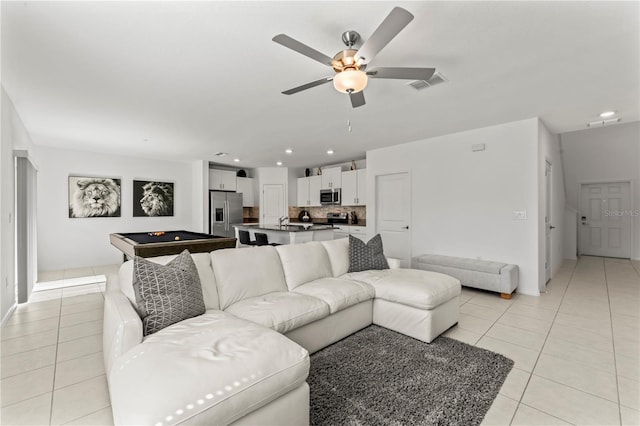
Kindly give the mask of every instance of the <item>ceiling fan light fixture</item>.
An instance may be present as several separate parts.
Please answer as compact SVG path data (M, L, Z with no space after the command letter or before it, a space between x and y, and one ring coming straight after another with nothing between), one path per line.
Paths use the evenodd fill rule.
M336 74L333 79L333 83L336 90L343 93L356 93L360 92L366 88L368 81L368 77L364 71L353 69L347 69Z

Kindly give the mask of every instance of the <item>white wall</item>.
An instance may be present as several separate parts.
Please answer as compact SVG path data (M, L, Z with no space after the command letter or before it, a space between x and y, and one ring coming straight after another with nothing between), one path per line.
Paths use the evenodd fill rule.
M567 193L567 203L570 207L580 210L578 194L582 183L593 183L619 181L631 181L632 197L632 210L640 211L640 121L566 133L562 134L561 138ZM640 260L640 217L637 215L632 218L632 257Z
M201 204L194 202L194 180L199 172L193 170L194 162L166 161L101 154L41 147L36 147L35 153L40 167L38 177L38 271L44 271L104 264L118 263L122 262L122 253L109 243L109 233L163 230L198 229L203 222L191 210L203 208ZM68 179L69 175L99 176L121 178L122 184L121 218L68 218ZM132 183L134 179L174 182L174 217L132 217Z
M540 275L538 250L539 244L539 219L538 215L539 179L538 118L525 120L432 138L386 148L369 151L367 155L367 221L370 235L375 233L375 175L405 171L411 173L412 189L412 255L431 253L500 261L516 264L520 267L520 283L517 292L538 296ZM527 220L513 220L513 210L527 211ZM480 152L471 152L471 145L484 142L487 150Z
M262 167L254 169L254 173L257 180L259 198L260 202L259 206L260 210L260 221L262 221L263 213L265 211L263 203L263 193L262 189L264 185L271 184L280 184L284 186L284 200L283 209L284 215L288 214L289 196L289 172L287 167Z
M14 162L13 151L19 149L31 153L32 143L26 129L17 113L11 100L2 87L0 104L1 110L1 130L0 167L0 267L0 319L4 321L16 303L15 292L15 218L15 206L14 199L15 195Z
M559 135L552 134L540 120L538 129L539 145L539 245L540 271L541 277L545 277L545 267L546 231L545 227L546 201L545 161L552 164L551 177L551 224L556 227L551 232L551 275L552 278L562 265L564 258L563 244L564 240L564 226L566 199L565 195L564 174ZM540 284L540 290L545 291L545 283L541 279Z
M193 184L192 188L193 194L192 215L192 219L194 226L193 231L198 232L209 233L209 217L209 162L205 160L195 160L192 164L192 180Z

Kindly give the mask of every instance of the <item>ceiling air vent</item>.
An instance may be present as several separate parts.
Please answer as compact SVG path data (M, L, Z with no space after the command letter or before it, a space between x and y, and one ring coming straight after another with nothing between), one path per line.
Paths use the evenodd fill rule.
M410 82L409 85L416 90L421 90L438 84L443 83L448 81L443 75L438 72L435 72L432 77L428 80L418 80Z
M229 155L229 153L223 152L220 152L213 154L218 157L223 157Z

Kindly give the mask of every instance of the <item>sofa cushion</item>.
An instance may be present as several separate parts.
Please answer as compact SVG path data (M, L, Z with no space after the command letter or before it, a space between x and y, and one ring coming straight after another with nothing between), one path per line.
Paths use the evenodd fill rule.
M203 297L206 309L219 309L219 303L217 290L215 281L215 277L211 268L211 259L209 253L192 253L191 256L197 268L202 288ZM120 266L118 283L120 290L124 293L134 306L136 305L135 293L133 289L133 260L129 260ZM177 255L170 255L168 256L162 256L147 258L147 260L164 265L177 257Z
M206 411L207 424L229 424L256 409L265 405L303 384L308 374L309 358L306 350L279 333L221 311L209 311L204 315L177 323L150 336L143 342L116 360L110 374L109 385L115 424L189 424L190 419Z
M297 293L285 291L271 293L260 296L244 299L228 307L225 312L229 313L272 329L279 332L284 333L325 317L329 315L330 310L328 305L320 299Z
M332 275L331 265L326 251L320 242L309 242L305 244L290 244L277 246L276 249L280 257L288 289L292 290L300 285L320 278L331 277Z
M432 309L459 295L461 291L460 281L450 276L435 272L411 269L395 269L382 271L376 274L366 271L347 275L353 279L357 279L371 284L375 290L375 297L381 299L421 309Z
M205 313L205 307L198 272L189 252L185 250L174 259L165 265L152 262L140 257L134 258L134 268L133 287L136 297L138 311L143 321L143 335L153 334L170 325Z
M322 300L329 305L330 313L333 314L346 308L367 300L372 299L375 295L374 288L370 285L363 282L337 278L322 278L297 287L292 291L311 296Z
M259 296L274 292L287 291L283 269L276 249L271 246L263 246L249 249L245 248L217 250L210 253L212 266L215 275L221 309L226 310L229 306L242 300Z
M349 237L342 238L333 240L323 241L321 243L327 252L331 265L333 277L339 277L347 273L349 269Z
M390 269L384 254L382 240L379 233L366 243L359 239L353 236L349 235L349 272L357 272L367 270L372 270Z
M416 260L418 264L423 263L450 267L495 274L500 274L501 269L508 265L506 263L476 259L455 257L449 256L428 254L426 255L418 256Z

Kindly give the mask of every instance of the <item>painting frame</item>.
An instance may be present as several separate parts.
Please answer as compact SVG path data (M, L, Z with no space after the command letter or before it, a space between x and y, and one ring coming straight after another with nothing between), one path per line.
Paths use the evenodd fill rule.
M67 181L68 187L68 216L70 219L83 218L92 218L121 217L121 178L74 174L70 174Z
M170 217L174 215L175 186L174 182L162 181L146 179L133 179L132 203L133 217Z

